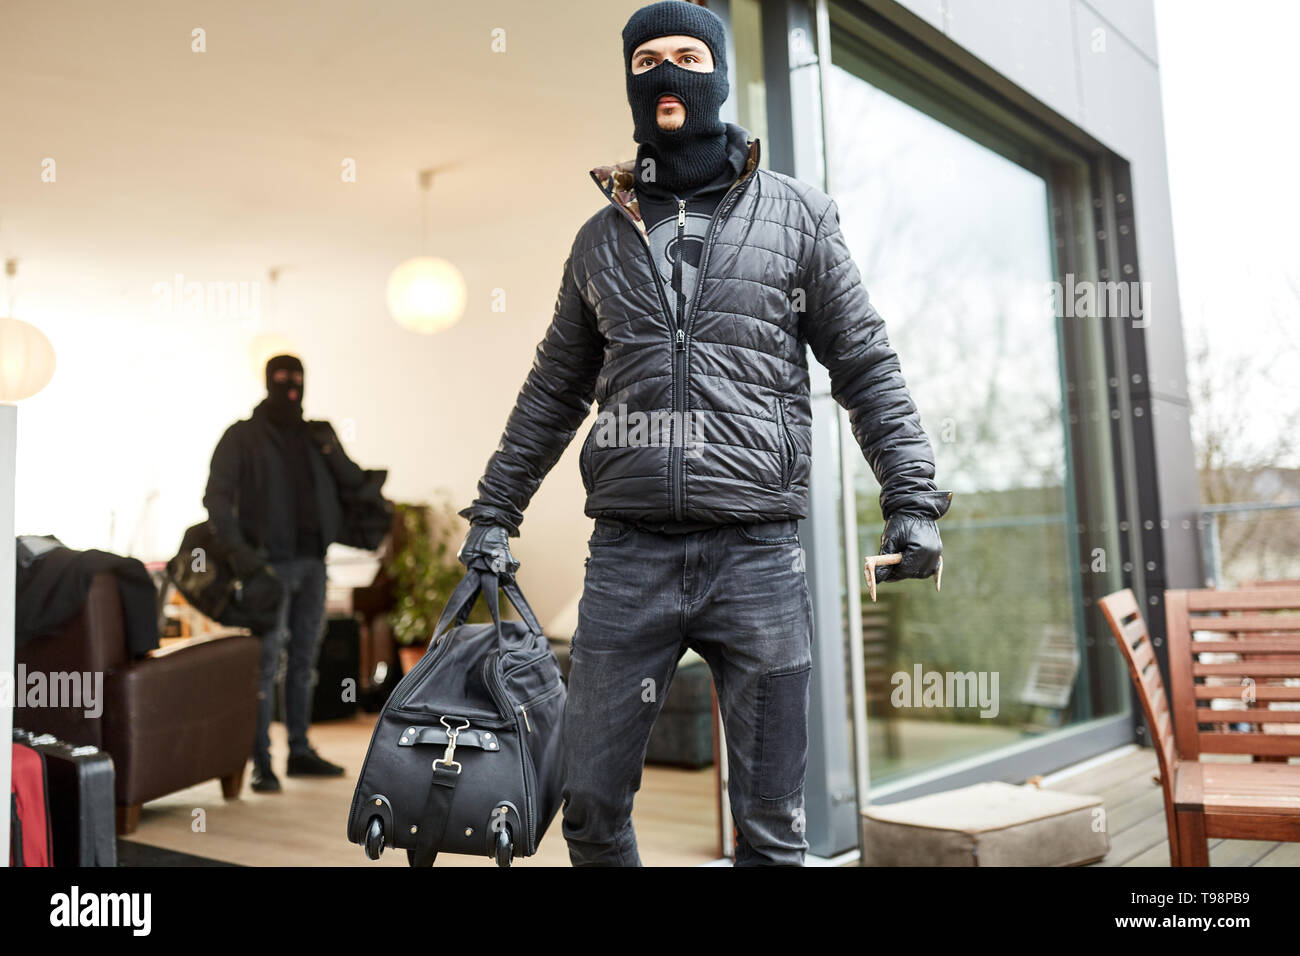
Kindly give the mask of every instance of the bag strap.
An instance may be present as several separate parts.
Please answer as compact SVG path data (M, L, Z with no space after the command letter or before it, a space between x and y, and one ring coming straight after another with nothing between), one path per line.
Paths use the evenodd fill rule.
M435 627L431 643L436 643L447 629L454 625L463 624L478 595L479 582L476 574L470 573L461 579L449 597L446 605Z
M503 640L498 591L504 592L531 632L538 634L544 633L535 614L526 600L513 577L499 576L492 572L473 568L468 571L453 591L435 627L433 642L437 641L451 626L464 624L480 592L482 593L497 631L499 641Z
M451 809L454 792L460 776L459 770L454 770L447 766L435 764L428 794L422 815L412 860L413 866L424 867L432 865L443 840Z
M478 571L479 581L479 588L483 594L491 616L497 630L499 642L504 640L501 627L498 590L504 591L511 603L519 613L525 624L532 633L542 635L542 629L534 613L512 577L504 576L499 577L492 572Z

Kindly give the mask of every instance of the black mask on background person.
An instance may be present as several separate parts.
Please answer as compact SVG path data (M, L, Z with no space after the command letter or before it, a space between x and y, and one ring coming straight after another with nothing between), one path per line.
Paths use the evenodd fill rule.
M294 382L292 376L294 372L304 373L304 367L299 359L290 355L279 355L272 358L267 362L265 375L268 395L268 411L272 420L280 424L290 424L302 421L302 403L305 381L301 384ZM275 371L284 369L290 373L287 380L280 382L274 380ZM292 389L298 393L296 399L290 398L289 393Z
M623 31L627 95L634 121L634 139L639 145L636 174L639 183L648 178L646 159L654 159L654 185L665 191L686 191L714 179L728 159L726 128L719 114L729 92L724 30L718 17L703 8L676 0L646 7L634 14ZM646 72L632 73L631 56L641 44L658 37L677 35L692 36L708 46L715 66L711 73L685 69L666 59ZM682 102L686 115L684 124L676 130L661 130L656 119L658 99L669 92Z

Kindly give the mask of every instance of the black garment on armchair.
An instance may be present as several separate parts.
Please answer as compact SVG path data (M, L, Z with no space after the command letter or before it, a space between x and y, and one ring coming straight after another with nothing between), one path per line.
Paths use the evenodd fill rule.
M31 640L55 633L83 609L95 573L109 570L116 575L123 612L123 623L128 652L132 658L141 657L159 646L157 615L157 591L148 572L139 560L98 550L76 551L59 544L33 555L23 547L20 539L20 555L16 577L15 645L21 647Z

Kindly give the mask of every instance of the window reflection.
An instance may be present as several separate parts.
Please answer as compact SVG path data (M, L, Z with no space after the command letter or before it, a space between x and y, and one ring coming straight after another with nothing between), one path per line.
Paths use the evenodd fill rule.
M957 492L942 525L945 547L943 593L936 598L931 581L887 585L875 607L862 589L872 783L967 757L1068 725L1097 708L1076 706L1081 662L1076 576L1058 328L1046 290L1054 272L1046 180L839 67L830 67L827 122L829 184L841 210L841 224L873 301L884 316L910 389L936 452L939 487ZM855 479L860 552L877 553L883 524L878 505L879 488L866 463L858 460ZM940 675L944 694L920 694L934 674ZM977 698L997 690L992 708ZM973 700L950 696L964 689Z

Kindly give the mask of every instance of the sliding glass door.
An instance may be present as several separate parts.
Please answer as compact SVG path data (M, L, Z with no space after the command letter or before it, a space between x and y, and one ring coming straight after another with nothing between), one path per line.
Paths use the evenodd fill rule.
M1125 710L1113 647L1097 638L1087 598L1116 584L1120 570L1087 559L1080 538L1086 523L1105 528L1108 516L1096 513L1092 484L1112 480L1109 466L1094 480L1079 455L1108 455L1107 422L1071 422L1072 391L1097 385L1080 380L1070 352L1099 331L1066 328L1050 292L1060 270L1054 229L1052 169L1048 161L950 113L878 66L878 60L846 30L837 27L824 80L827 187L839 204L845 236L902 361L904 375L936 452L939 488L956 492L942 526L945 562L941 595L926 581L884 586L875 605L862 587L861 618L872 788L986 755ZM863 556L878 552L883 525L875 478L857 453L852 474L856 544Z

